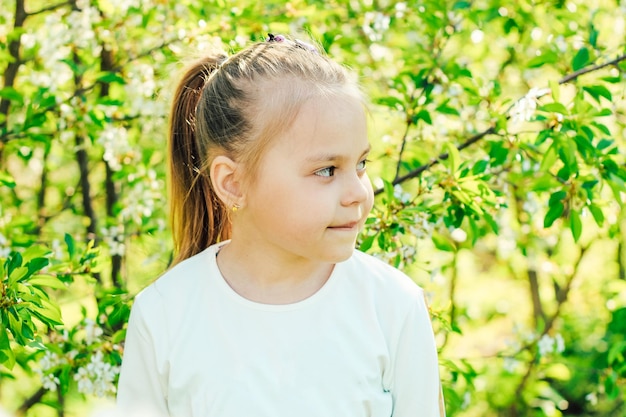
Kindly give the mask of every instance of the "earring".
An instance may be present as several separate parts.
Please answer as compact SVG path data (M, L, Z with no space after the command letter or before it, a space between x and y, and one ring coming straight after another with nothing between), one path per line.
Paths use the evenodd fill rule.
M236 204L232 204L234 205L232 206L231 210L234 214L236 212L240 209L240 205Z

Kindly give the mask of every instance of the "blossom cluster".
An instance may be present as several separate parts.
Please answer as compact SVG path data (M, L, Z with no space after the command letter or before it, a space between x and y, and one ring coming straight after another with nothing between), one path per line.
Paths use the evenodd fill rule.
M113 394L117 391L114 382L115 378L119 373L119 367L115 366L104 360L103 351L99 350L92 355L88 364L79 368L74 376L74 380L78 382L78 392L85 394L92 394L101 397L109 394Z
M116 171L120 171L123 165L127 165L133 163L139 155L135 153L129 143L128 136L128 132L126 128L119 126L114 126L110 124L103 129L97 141L104 149L103 159L107 162L111 170Z
M53 333L51 337L51 345L44 352L38 363L39 367L34 371L39 374L43 389L51 391L57 391L62 383L61 379L73 374L72 378L77 384L78 392L85 394L101 397L115 394L116 389L115 382L120 370L118 364L112 363L108 356L108 352L112 349L119 351L120 347L116 345L111 346L103 339L104 331L95 321L86 318L69 332Z
M131 186L122 198L122 209L120 213L120 218L122 222L132 222L139 226L144 223L144 219L151 218L153 214L160 206L164 201L163 184L157 177L155 170L147 170L145 173L131 174L128 179ZM164 224L159 226L164 228Z
M518 123L532 120L537 109L539 98L549 93L550 89L541 89L532 87L525 96L519 99L513 106L510 111L511 118L514 123Z

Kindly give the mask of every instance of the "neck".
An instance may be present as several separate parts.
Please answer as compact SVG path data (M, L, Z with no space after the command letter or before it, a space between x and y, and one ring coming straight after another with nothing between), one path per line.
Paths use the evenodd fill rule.
M319 262L300 257L286 256L277 251L267 247L261 248L248 245L240 240L234 239L221 249L218 256L218 266L224 278L234 291L243 297L253 301L268 304L288 304L297 302L307 298L314 294L325 284L334 268L334 264Z

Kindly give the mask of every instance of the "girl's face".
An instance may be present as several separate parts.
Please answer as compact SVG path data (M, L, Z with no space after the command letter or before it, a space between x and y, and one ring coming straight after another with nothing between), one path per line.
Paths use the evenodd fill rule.
M258 170L250 186L246 189L244 207L237 214L237 222L241 225L242 235L238 237L274 256L285 259L335 263L348 259L354 250L357 236L373 206L373 190L366 171L366 160L370 148L367 136L365 112L360 101L355 98L344 95L336 95L326 99L320 98L311 99L304 104L291 127L283 134L273 140L259 162Z

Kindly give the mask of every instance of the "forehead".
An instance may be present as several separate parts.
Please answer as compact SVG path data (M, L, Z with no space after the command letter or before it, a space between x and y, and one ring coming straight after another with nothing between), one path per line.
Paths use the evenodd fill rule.
M303 102L290 126L275 139L275 146L283 146L294 152L316 151L322 148L339 151L348 152L354 147L359 148L354 151L362 151L363 144L367 144L367 125L365 109L361 98L348 94L332 94L313 97Z

